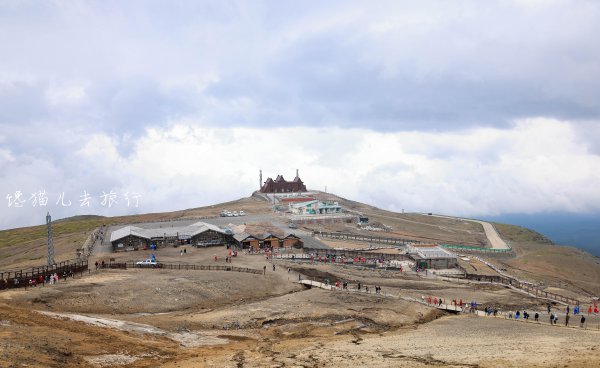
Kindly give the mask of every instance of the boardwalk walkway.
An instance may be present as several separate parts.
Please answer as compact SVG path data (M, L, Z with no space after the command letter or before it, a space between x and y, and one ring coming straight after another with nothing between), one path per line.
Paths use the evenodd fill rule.
M364 287L362 290L354 289L343 289L329 284L307 279L304 279L297 282L311 288L315 287L334 292L339 292L358 293L380 298L389 298L408 301L408 302L417 303L433 308L456 314L462 313L473 316L492 318L500 318L509 321L539 325L549 325L551 324L543 321L548 320L548 313L540 313L540 321L534 321L533 318L535 311L530 311L532 320L522 318L518 319L512 317L514 313L512 312L498 311L497 317L490 313L486 314L485 311L479 310L468 311L466 303L463 307L457 305L439 304L430 304L423 300L406 296L392 294L387 292L375 293L367 292ZM553 311L553 313L557 313L561 322L552 326L556 327L580 329L600 331L600 316L593 314L590 315L584 314L587 319L583 329L579 325L579 321L582 314L576 315L571 315L571 323L568 327L564 325L565 317L565 313L561 312Z

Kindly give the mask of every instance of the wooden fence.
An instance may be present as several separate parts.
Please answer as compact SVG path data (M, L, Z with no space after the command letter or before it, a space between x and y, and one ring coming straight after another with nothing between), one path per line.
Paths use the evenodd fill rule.
M383 260L408 260L412 259L406 254L397 254L379 253L371 251L365 250L332 249L308 248L304 248L303 250L305 254L313 254L317 257L321 256L327 259L334 256L337 257L339 256L347 258L363 258Z
M411 244L418 244L423 242L417 240L411 239L407 239L391 237L382 237L366 235L354 234L346 233L328 232L316 231L311 235L326 238L344 240L382 244L388 245L401 246Z
M66 274L81 274L89 269L87 260L69 260L58 263L52 266L47 266L33 267L30 269L25 269L7 272L0 272L0 290L7 289L27 287L29 286L29 281L34 280L38 281L41 276L44 280L48 276L56 274L61 278Z
M114 262L103 265L98 265L99 269L105 268L106 269L158 269L181 270L194 270L217 271L223 271L240 272L256 274L263 274L262 270L240 267L229 266L209 265L186 264L176 263L159 263L153 266L143 265L139 265L134 262L121 262L117 263Z

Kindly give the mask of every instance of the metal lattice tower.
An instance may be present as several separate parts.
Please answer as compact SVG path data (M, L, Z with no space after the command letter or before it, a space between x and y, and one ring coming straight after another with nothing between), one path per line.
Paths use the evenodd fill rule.
M55 264L54 257L54 250L52 236L51 221L51 217L48 211L46 218L47 234L47 245L48 267L50 267Z

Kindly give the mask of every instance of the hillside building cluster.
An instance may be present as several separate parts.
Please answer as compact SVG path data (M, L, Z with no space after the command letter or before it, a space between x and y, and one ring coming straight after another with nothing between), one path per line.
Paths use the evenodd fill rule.
M271 233L257 234L243 232L235 235L230 229L223 229L215 225L203 222L197 222L190 225L184 226L147 227L128 225L112 231L110 237L113 251L123 251L165 247L170 246L190 245L199 247L220 246L226 245L237 246L241 249L250 249L254 250L280 248L301 248L303 244L302 239L291 232L280 236Z

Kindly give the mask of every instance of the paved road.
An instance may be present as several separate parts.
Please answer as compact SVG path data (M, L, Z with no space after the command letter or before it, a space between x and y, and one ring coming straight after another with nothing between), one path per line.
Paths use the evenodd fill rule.
M487 222L482 221L463 218L449 216L437 215L427 215L423 214L423 216L430 216L443 218L456 219L460 220L473 222L481 224L484 230L486 236L490 244L492 249L504 249L509 250L510 248L506 242L502 240L500 236L493 225Z

